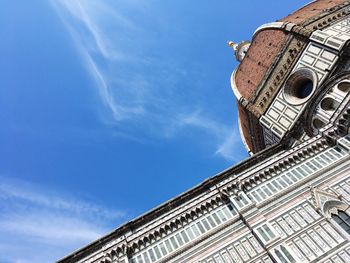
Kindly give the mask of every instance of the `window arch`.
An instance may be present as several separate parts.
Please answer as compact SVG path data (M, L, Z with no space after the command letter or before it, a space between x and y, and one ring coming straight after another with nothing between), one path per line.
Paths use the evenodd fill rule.
M332 219L332 221L333 225L337 225L339 230L340 230L340 228L349 235L350 235L350 206L342 201L338 200L327 200L323 205L322 209L323 213L326 217L327 218Z
M283 263L288 263L288 261L287 261L279 250L275 250L275 253L279 260Z
M326 217L327 218L331 219L333 214L338 214L339 211L346 211L349 207L350 206L342 201L334 199L331 199L326 201L322 204L321 205L321 210L322 212Z
M332 111L332 112L334 111L339 107L340 103L333 98L331 97L326 97L321 101L320 106L324 111L329 111L327 112Z
M281 263L296 263L295 259L293 257L286 248L282 245L281 247L280 245L280 249L275 249L275 253L277 257Z
M333 214L331 216L334 221L345 231L349 234L350 234L350 217L347 213L342 211L338 211L338 213L336 214L331 213Z
M296 262L292 256L287 249L283 246L281 246L281 249L285 256L288 258L289 262L294 263Z

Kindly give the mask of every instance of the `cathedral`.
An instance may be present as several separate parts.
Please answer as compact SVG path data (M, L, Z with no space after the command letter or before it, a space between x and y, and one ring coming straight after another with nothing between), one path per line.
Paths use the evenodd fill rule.
M58 261L60 263L158 263L173 262L196 263L302 263L307 262L350 263L350 18L350 2L342 0L319 0L309 3L279 21L265 24L256 29L251 40L238 43L228 42L240 64L231 75L231 86L237 101L241 137L251 157L210 178L191 189L116 229L104 236Z

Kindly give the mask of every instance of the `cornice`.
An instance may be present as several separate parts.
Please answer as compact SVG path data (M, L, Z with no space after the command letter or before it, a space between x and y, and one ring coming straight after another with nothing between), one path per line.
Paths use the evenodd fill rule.
M344 18L346 16L350 14L350 12L349 8L350 2L349 3L348 1L341 4L328 9L318 15L311 18L305 21L302 25L304 27L309 30L315 31L316 30L320 30L333 24Z
M230 177L243 172L261 161L266 160L271 156L285 149L285 145L282 143L264 150L228 169L208 179L199 185L191 189L185 193L163 204L157 208L121 226L110 233L84 247L77 251L56 262L67 263L76 262L86 257L91 254L102 250L105 245L113 240L122 238L124 246L122 244L123 249L118 245L116 251L118 253L126 253L125 250L130 245L126 243L124 236L140 226L155 219L165 213L191 200L204 193L216 188L216 185ZM222 191L221 187L219 187Z
M296 151L294 151L288 155L284 156L278 160L272 165L263 169L244 179L241 183L243 191L246 191L258 185L263 182L276 176L289 167L317 153L326 149L328 145L325 138L320 138L312 143L304 146Z

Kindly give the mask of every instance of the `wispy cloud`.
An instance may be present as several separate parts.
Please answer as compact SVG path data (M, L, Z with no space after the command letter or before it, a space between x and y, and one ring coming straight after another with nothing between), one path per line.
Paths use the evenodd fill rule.
M220 156L229 161L237 161L244 157L237 154L237 146L241 143L239 134L238 127L234 126L227 126L223 124L212 119L208 119L203 116L199 110L195 111L190 114L177 116L177 122L171 127L169 127L168 134L171 135L176 132L183 129L184 131L190 127L202 130L210 135L212 139L211 142L215 144L217 149L215 153L216 155Z
M0 177L1 181L0 190L0 262L51 262L94 240L111 229L111 225L115 226L117 222L121 222L126 219L127 215L124 211L118 211L111 209L86 201L74 197L70 197L63 193L53 193L53 189L44 189L36 185L30 184L24 181L14 180L4 177Z
M22 236L24 238L28 238L34 240L36 239L42 243L50 244L51 247L58 243L63 244L71 244L91 241L98 237L103 233L103 229L97 227L93 224L84 221L80 219L57 215L48 212L44 213L41 211L34 211L27 213L9 213L1 219L0 227L0 231ZM71 247L72 250L76 248Z
M218 137L223 137L227 136L227 134L231 132L233 133L235 132L227 127L224 127L222 124L211 119L206 119L206 118L202 116L201 112L197 110L197 111L190 113L192 114L182 115L178 116L178 121L181 126L191 126L196 127L200 129L204 129L206 131L211 134L213 134Z
M83 41L79 44L83 44L88 51L94 51L103 55L107 59L117 60L130 59L125 54L121 53L119 49L114 46L111 38L105 28L112 19L114 21L114 25L118 25L118 27L128 30L137 30L138 28L128 19L113 9L106 5L104 1L79 1L62 0L60 1L51 1L58 8L61 6L75 19L81 22L80 26L88 32L84 32L86 37L91 37L94 44L93 46L89 46L84 43L84 39L79 39ZM72 26L71 21L65 24L74 32L74 36L81 38L82 34L77 34L76 28L73 27L78 25L76 24Z
M234 148L240 143L237 128L217 120L213 117L198 110L198 108L204 108L203 101L197 98L196 93L201 92L201 86L192 84L191 89L184 89L180 80L186 78L187 72L178 65L176 60L164 61L162 57L157 56L153 52L155 45L151 43L156 36L160 26L159 20L154 23L150 22L142 24L134 17L143 17L147 12L147 6L140 7L139 3L135 1L118 1L118 5L111 2L95 0L88 1L52 0L52 3L70 32L81 55L84 64L96 83L96 87L101 100L111 114L111 118L106 118L105 114L101 119L107 124L129 135L134 133L143 138L171 138L179 133L177 131L190 129L208 137L215 142L209 145L214 153L230 161L236 161L239 157L235 156ZM191 95L193 99L190 105L188 99ZM147 22L156 19L147 17ZM165 26L173 27L172 23ZM198 79L202 78L199 73Z
M52 3L58 11L63 21L75 42L76 46L82 57L87 70L95 81L98 92L104 104L112 113L114 120L118 121L130 118L133 114L142 114L143 110L142 105L131 106L124 102L128 99L121 96L117 96L113 93L125 94L125 89L112 87L111 83L111 79L106 76L108 73L105 68L103 71L103 66L108 67L116 61L129 61L133 58L111 43L114 41L110 37L109 32L105 32L103 24L101 20L106 19L113 20L117 19L118 23L118 27L125 27L128 29L135 29L131 22L119 14L115 12L110 8L106 7L103 1L67 1L64 0L60 1L52 1ZM117 97L120 97L118 102Z
M218 148L215 153L220 156L221 156L227 160L231 161L236 162L243 159L247 155L239 154L237 151L237 145L241 143L240 139L240 135L238 133L236 128L233 132L229 133L224 139L222 143L218 146Z
M192 115L183 116L179 118L181 125L188 125L196 127L203 129L213 136L214 135L213 139L215 139L218 144L215 154L221 156L226 159L232 161L237 161L243 156L238 156L236 150L237 146L240 142L240 137L238 127L232 126L233 127L223 125L222 123L216 122L210 119L206 119L202 117L198 111L191 114Z
M117 121L124 120L122 119L130 118L130 115L138 115L144 113L144 109L143 109L142 105L133 107L126 107L118 103L116 103L115 98L112 93L106 79L105 79L95 63L90 56L86 53L86 61L90 72L94 77L97 83L97 86L101 97L105 105L107 105L112 112L113 118Z
M33 186L29 185L23 188L24 182L20 182L20 185L15 185L11 183L0 182L0 200L12 201L11 200L21 201L45 208L57 210L69 211L70 213L81 214L83 213L93 215L99 215L99 217L110 219L111 218L116 218L123 217L125 213L118 211L113 211L107 210L103 207L79 200L76 200L72 197L68 199L62 197L47 193L42 193L41 190L35 191Z

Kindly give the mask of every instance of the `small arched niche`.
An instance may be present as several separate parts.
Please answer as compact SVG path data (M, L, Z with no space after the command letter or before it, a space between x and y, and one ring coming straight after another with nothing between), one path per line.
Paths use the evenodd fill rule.
M340 103L334 99L330 97L325 97L327 98L322 99L321 104L320 102L321 109L328 112L333 111L334 111L338 108Z
M314 128L318 130L322 128L327 124L325 123L320 119L318 118L314 118L312 122Z
M339 200L330 200L325 202L322 209L323 213L327 218L332 219L332 221L331 222L339 227L349 235L350 235L350 212L349 205Z
M350 82L348 81L343 81L339 83L338 82L337 88L341 91L345 93L348 93L350 90Z
M333 214L337 214L337 211L343 211L348 213L349 205L339 200L327 200L323 205L321 209L322 213L328 218L331 218L332 213Z
M317 77L316 73L311 70L307 68L300 68L290 75L286 82L283 90L283 94L285 99L289 104L298 105L306 102L312 95L317 85Z

